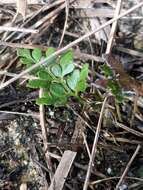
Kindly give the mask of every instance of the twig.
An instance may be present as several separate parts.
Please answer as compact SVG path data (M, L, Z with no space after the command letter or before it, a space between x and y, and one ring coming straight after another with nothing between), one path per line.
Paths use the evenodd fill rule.
M45 167L45 166L35 159L33 159L34 162L47 172L49 173L51 171L49 169Z
M84 133L83 131L82 134L85 146L89 157L89 160L91 156L89 147Z
M9 72L6 71L8 70L0 70L0 75L6 75L4 76L14 77L18 75L18 74L13 73ZM34 79L32 80L37 79L39 78L34 76L29 75L25 75L25 76L20 77L26 79L32 79L30 80Z
M34 44L30 45L32 44L20 43L6 42L7 41L0 40L0 45L5 46L11 47L14 48L23 48L30 49L39 48L43 50L43 51L47 49L49 47L45 46L37 45Z
M109 39L107 44L106 53L107 54L111 53L111 51L113 44L115 34L117 26L118 20L116 21L112 24L112 27L110 33ZM120 12L122 1L123 0L118 0L117 3L116 10L115 11L114 18L117 18Z
M38 30L30 29L22 28L12 27L4 26L0 26L0 31L12 31L16 32L29 33L38 33L39 31Z
M118 177L110 177L98 180L90 183L90 185L95 185L100 183L105 182L109 180L112 180L122 178L120 177L116 176ZM141 178L134 177L130 177L126 176L125 179L128 179L135 180L143 182L143 179Z
M97 145L99 137L99 135L101 127L102 120L104 112L105 107L107 100L108 96L107 98L106 96L103 102L99 118L96 131L93 145L91 154L89 163L87 172L85 181L84 185L83 190L87 190L90 176L92 168L93 163L94 161L95 155L97 151Z
M0 90L7 86L21 77L36 68L43 64L44 65L46 65L49 60L54 57L59 55L64 52L68 49L74 46L83 40L87 38L97 32L114 22L124 16L130 13L140 7L143 6L143 2L142 2L138 4L129 9L125 12L121 14L116 18L114 18L105 23L95 30L88 33L84 35L72 42L67 45L54 53L47 58L34 65L22 72L20 74L13 78L2 84L1 83Z
M65 0L65 8L66 16L63 30L62 35L60 40L59 47L59 49L61 45L64 38L67 25L69 12L69 4L68 0Z
M116 121L114 122L116 126L121 128L133 134L134 135L138 136L139 137L143 137L143 133L140 132L135 130L120 123Z
M143 141L135 140L131 140L126 138L116 137L117 138L113 137L110 137L106 136L106 139L109 141L114 142L112 143L119 142L133 144L133 145L136 144L141 144L142 142Z
M126 53L132 56L135 56L143 58L143 53L142 53L138 51L126 48L120 46L116 46L116 48L117 50L122 52L125 53Z
M58 155L50 152L48 151L47 153L50 157L58 160L59 162L61 160L61 156ZM50 144L48 143L47 143L48 145Z
M45 124L45 110L43 105L41 105L39 106L40 118L40 122L42 134L43 139L44 151L45 153L46 151L47 149L48 151L48 146L47 141L48 143L47 134L47 130ZM52 174L53 176L52 171L52 166L50 158L48 154L46 152L45 154L47 166L50 171L49 173L50 177L51 181L52 179ZM43 89L41 88L40 87L39 93L39 97L41 98L43 93Z
M141 145L138 145L133 155L129 161L120 179L116 186L115 190L119 190L118 189L120 186L128 171L131 165L139 151L141 147Z
M4 110L2 111L1 109L0 113L12 114L17 115L28 116L29 117L38 118L39 120L39 115L38 114L30 113L32 114L28 113L20 112L6 111Z

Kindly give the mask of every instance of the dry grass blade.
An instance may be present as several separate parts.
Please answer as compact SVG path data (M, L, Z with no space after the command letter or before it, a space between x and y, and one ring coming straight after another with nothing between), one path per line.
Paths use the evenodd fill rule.
M23 19L25 19L27 7L27 0L16 0L17 8L17 14L21 14L23 17Z
M140 132L135 130L120 123L119 124L116 120L115 124L116 126L121 128L133 134L134 135L138 136L139 137L143 137L143 133Z
M0 26L0 31L11 31L16 32L29 33L38 33L38 30L30 29L23 28L13 27L4 26Z
M143 58L143 53L136 50L125 48L120 46L116 46L116 48L117 50L122 52L125 53L129 54L130 55L139 57Z
M69 12L69 4L68 0L65 0L65 11L66 15L64 27L61 38L59 45L59 47L60 47L64 38L65 33L67 25Z
M10 77L14 77L18 74L7 72L7 70L0 70L0 75L8 76ZM26 79L32 79L30 80L34 79L38 79L38 77L32 76L30 75L26 75L21 78Z
M105 182L111 180L118 179L122 177L109 177L107 178L102 179L95 181L94 181L89 184L94 185L95 185L99 183ZM126 176L125 179L128 179L135 180L143 182L143 179L141 178L134 177L130 177Z
M1 0L0 3L1 4L15 4L16 0ZM39 2L39 0L26 0L27 2L29 4L38 4ZM25 1L25 0L21 0L21 1Z
M39 107L40 117L40 122L42 133L44 148L44 152L46 152L45 154L47 166L50 171L50 173L49 173L51 180L52 178L52 166L50 158L46 151L48 151L48 146L47 141L48 143L47 134L47 130L45 124L45 112L44 105L40 105ZM43 89L40 89L39 93L39 97L42 97L43 91Z
M97 151L97 145L99 137L99 135L101 127L102 120L104 113L104 111L108 97L105 97L104 101L103 102L99 118L97 127L96 131L93 145L91 154L89 163L87 172L85 181L84 185L83 190L87 190L88 186L88 184L92 168L92 166L94 162L95 155Z
M111 51L114 40L114 38L117 26L118 21L116 21L112 24L112 28L111 29L109 38L106 51L106 54L109 54ZM123 0L118 0L117 3L116 9L115 12L114 18L118 17L118 16L120 12L122 1Z
M133 155L129 161L120 179L117 185L116 186L115 190L118 190L123 181L123 180L125 177L131 165L139 151L141 147L141 145L138 145Z
M43 65L47 63L47 61L56 56L64 52L68 49L74 46L83 40L87 38L95 33L99 31L105 27L119 19L128 14L132 12L142 6L143 6L143 2L142 2L129 9L125 12L122 14L121 14L116 18L114 18L105 23L95 30L86 34L82 36L76 40L70 43L64 47L57 51L47 58L34 65L22 72L20 74L13 78L2 84L1 83L0 90L7 86L13 82L17 80L21 77L34 69L43 64Z
M67 177L69 172L74 160L77 153L75 152L69 151L65 151L62 157L58 167L52 181L51 186L50 184L49 190L62 190Z
M38 118L39 120L39 115L38 114L30 113L14 112L12 111L7 111L3 110L2 112L0 109L0 113L4 113L8 114L19 115L30 117L36 118L37 119Z
M107 140L115 143L116 142L124 143L128 144L126 143L134 145L134 144L138 145L136 144L141 144L142 142L143 141L135 140L131 140L126 138L116 137L117 138L111 137L106 137Z

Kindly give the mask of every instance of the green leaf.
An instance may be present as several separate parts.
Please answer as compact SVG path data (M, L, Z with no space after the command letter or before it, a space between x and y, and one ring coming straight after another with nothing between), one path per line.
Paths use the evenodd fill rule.
M76 89L77 92L84 92L86 90L87 86L86 80L87 80L89 69L88 68L88 64L87 64L83 65L83 66L80 72L80 78L77 84Z
M53 103L52 98L50 97L44 97L36 99L36 104L41 105L41 104L44 105L52 105Z
M47 88L43 89L43 92L42 97L44 97L47 98L45 97L52 98L51 94L50 93L50 89L49 91L50 87L49 85L49 88Z
M63 84L57 83L52 83L50 89L51 94L54 96L58 97L62 97L66 95L66 92L63 86L61 85Z
M21 57L24 57L28 59L33 60L31 56L30 50L28 49L27 49L21 48L23 49L18 49L17 51L17 55Z
M55 56L46 62L46 64L42 65L35 69L29 73L34 75L38 78L34 80L29 80L27 86L31 88L42 88L43 92L42 97L37 99L36 102L39 106L41 104L45 105L62 106L66 104L67 103L67 99L71 96L77 96L79 91L80 92L84 92L87 86L86 80L88 76L88 64L86 64L82 67L81 71L77 69L75 69L75 66L73 62L73 55L71 49L59 57ZM32 51L25 49L20 49L18 50L18 54L23 64L26 64L26 67L28 67L35 63L39 62L42 58L42 51L37 48ZM48 60L49 55L50 56L55 52L55 48L48 48L45 54Z
M122 102L124 98L122 94L120 94L116 96L116 99L118 103L122 103Z
M88 64L84 64L80 72L80 80L86 80L88 76L89 69L88 68Z
M37 68L32 70L30 73L31 74L35 76L38 76L38 73L41 68L39 67ZM28 67L30 66L29 64Z
M27 59L26 57L21 57L20 59L21 63L26 65L31 66L33 63L31 59Z
M38 72L38 77L41 79L49 81L49 82L52 81L52 78L49 73L44 70L42 70Z
M59 107L57 106L62 106L66 104L67 102L67 97L62 97L52 96L48 93L50 92L46 92L46 94L44 93L42 98L40 98L36 99L36 104L41 105L41 104L44 105L53 105Z
M112 80L108 80L108 86L110 89L113 95L114 95L118 102L121 102L123 100L123 96L122 91L119 85L116 81Z
M71 90L76 91L76 87L80 77L80 73L79 70L75 69L77 70L74 70L72 74L67 78L67 83L70 89L73 89Z
M46 57L48 57L53 54L56 50L55 48L51 47L49 47L46 52Z
M67 97L65 96L61 96L61 97L53 95L52 93L52 95L50 94L48 89L44 89L43 96L44 98L48 98L49 102L49 105L59 106L60 105L64 105L67 101Z
M112 69L106 64L105 64L100 67L102 71L106 77L112 77L113 75Z
M111 90L114 95L118 94L120 92L120 88L118 84L116 84L118 83L112 80L108 80L108 86Z
M42 52L41 49L37 48L35 48L32 52L32 56L36 62L39 62L40 61L42 56Z
M67 63L69 62L66 63L62 65L61 64L62 70L62 76L64 76L70 73L74 70L74 66L75 67L73 63Z
M53 54L56 50L55 48L51 47L49 48L48 48L46 52L46 56L47 58ZM44 64L44 66L48 66L54 63L55 63L56 59L55 55L53 58L47 60L47 63Z
M67 102L67 97L65 96L61 98L54 99L54 105L55 107L64 106Z
M60 60L60 64L62 68L62 76L66 76L64 75L71 73L74 69L75 65L74 67L73 60L73 54L71 50L68 51L64 54L61 56Z
M31 88L46 88L50 85L49 84L47 81L38 79L34 79L36 80L29 80L27 86Z
M53 74L57 77L61 77L62 75L62 71L60 65L56 64L55 65L51 67L51 70Z
M76 88L76 91L79 92L84 92L86 90L87 86L86 80L80 81L82 80L78 81Z

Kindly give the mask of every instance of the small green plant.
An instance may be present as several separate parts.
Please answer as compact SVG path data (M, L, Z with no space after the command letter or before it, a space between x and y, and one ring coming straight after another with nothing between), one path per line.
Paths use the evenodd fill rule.
M29 80L27 86L34 89L43 88L43 94L41 98L36 99L36 102L39 106L40 104L47 105L51 105L58 106L65 105L70 97L75 96L73 97L78 97L80 92L84 92L85 91L87 86L88 68L88 64L84 64L82 68L80 69L75 68L72 50L68 50L68 51L64 53L60 56L54 58L47 62L46 66L41 65L41 66L31 72L31 74L37 77L37 79L31 80ZM48 48L46 52L43 52L39 49L37 48L31 51L27 49L18 49L18 55L20 58L21 63L26 65L26 67L29 67L37 63L41 60L44 59L49 56L55 52L55 48Z
M107 79L108 81L107 86L110 90L113 95L119 103L122 102L123 98L122 88L121 90L118 80L117 81L116 77L113 72L111 68L106 64L105 64L101 66L101 69L103 73Z

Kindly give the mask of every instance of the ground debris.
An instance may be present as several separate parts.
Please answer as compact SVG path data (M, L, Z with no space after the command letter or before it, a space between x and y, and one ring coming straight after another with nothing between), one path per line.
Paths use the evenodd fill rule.
M105 27L100 30L100 27L109 22L109 19L116 19L119 8L121 5L121 14L136 4L141 5L141 1L126 0L121 4L121 0L99 0L95 1L85 0L27 0L27 8L22 10L17 10L16 1L12 0L1 0L0 5L0 25L6 28L11 25L11 31L0 30L0 78L1 82L0 87L12 78L14 82L0 90L0 190L70 190L92 190L96 189L101 190L111 190L119 186L118 190L132 189L143 190L143 166L142 168L143 156L142 142L143 134L143 77L142 28L143 30L142 12L143 8L140 8L116 21L114 27L111 22ZM74 58L74 63L76 70L80 69L86 62L89 66L89 72L86 91L79 93L79 97L70 97L67 105L58 107L54 106L41 106L39 115L39 106L35 104L35 100L39 95L39 89L34 90L27 87L27 79L34 79L31 71L16 80L15 79L27 66L22 65L17 54L17 49L22 48L28 49L31 55L35 48L40 48L42 51L42 60L48 47L54 47L56 51L67 50L65 47L72 47ZM25 33L24 30L31 30L38 31L38 33ZM12 23L17 11L24 16L18 16ZM110 53L104 61L107 46ZM99 28L92 36L90 32ZM122 97L120 100L116 97L121 93ZM106 103L101 112L102 105L106 99ZM57 55L59 60L61 55ZM44 130L40 127L44 125Z

